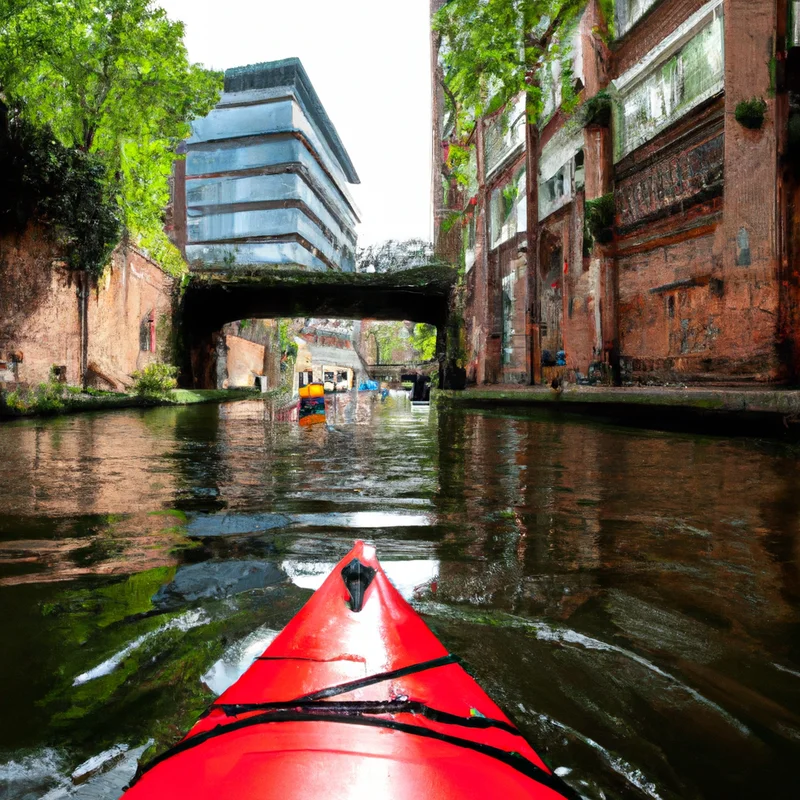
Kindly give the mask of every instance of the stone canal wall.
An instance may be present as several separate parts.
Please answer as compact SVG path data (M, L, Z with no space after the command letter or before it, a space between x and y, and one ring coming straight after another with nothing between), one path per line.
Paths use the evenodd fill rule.
M141 252L133 248L117 248L104 274L96 285L90 284L82 273L66 268L58 250L39 229L32 228L21 237L0 238L0 385L10 388L18 384L35 385L48 380L52 366L60 369L63 380L72 385L80 385L85 370L89 384L100 388L120 390L132 384L131 373L154 361L168 359L171 342L173 280Z

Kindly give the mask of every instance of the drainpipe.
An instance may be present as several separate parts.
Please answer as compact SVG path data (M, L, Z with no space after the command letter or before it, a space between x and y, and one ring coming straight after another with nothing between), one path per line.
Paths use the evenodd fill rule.
M84 391L87 387L88 359L88 309L89 287L89 276L88 271L84 271L80 277L77 292L78 299L80 354L80 362L79 367L80 373L81 385Z

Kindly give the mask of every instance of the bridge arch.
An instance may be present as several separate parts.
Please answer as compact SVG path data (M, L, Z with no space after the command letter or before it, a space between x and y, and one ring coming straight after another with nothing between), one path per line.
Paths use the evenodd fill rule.
M432 265L415 269L388 273L347 273L335 271L259 270L249 273L243 270L194 272L191 276L182 296L182 322L186 354L183 372L183 382L196 388L211 388L215 381L218 334L226 323L244 319L319 317L351 319L406 320L436 325L438 333L437 354L444 363L445 332L457 275L452 266Z

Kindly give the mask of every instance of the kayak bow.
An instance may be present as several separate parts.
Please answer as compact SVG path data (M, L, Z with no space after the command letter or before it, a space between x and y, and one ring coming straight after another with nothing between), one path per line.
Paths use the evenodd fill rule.
M124 800L216 800L319 800L323 798L388 798L392 800L451 800L474 797L531 798L550 800L580 797L546 766L512 723L459 664L391 584L377 560L374 548L359 541L312 597L240 679L219 697L181 742L146 765L124 795Z

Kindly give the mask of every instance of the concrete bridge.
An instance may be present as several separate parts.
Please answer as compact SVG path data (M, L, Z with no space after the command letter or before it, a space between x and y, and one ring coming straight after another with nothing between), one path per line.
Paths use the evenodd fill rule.
M432 324L438 328L437 353L442 370L441 385L452 386L453 380L447 367L445 334L457 275L456 270L448 265L434 265L390 273L361 273L330 271L305 271L297 269L265 269L262 265L249 271L236 264L227 270L223 268L192 272L182 298L182 327L187 357L184 366L183 381L197 388L209 388L215 385L215 369L218 335L224 324L241 319L319 317L350 319L406 320Z

